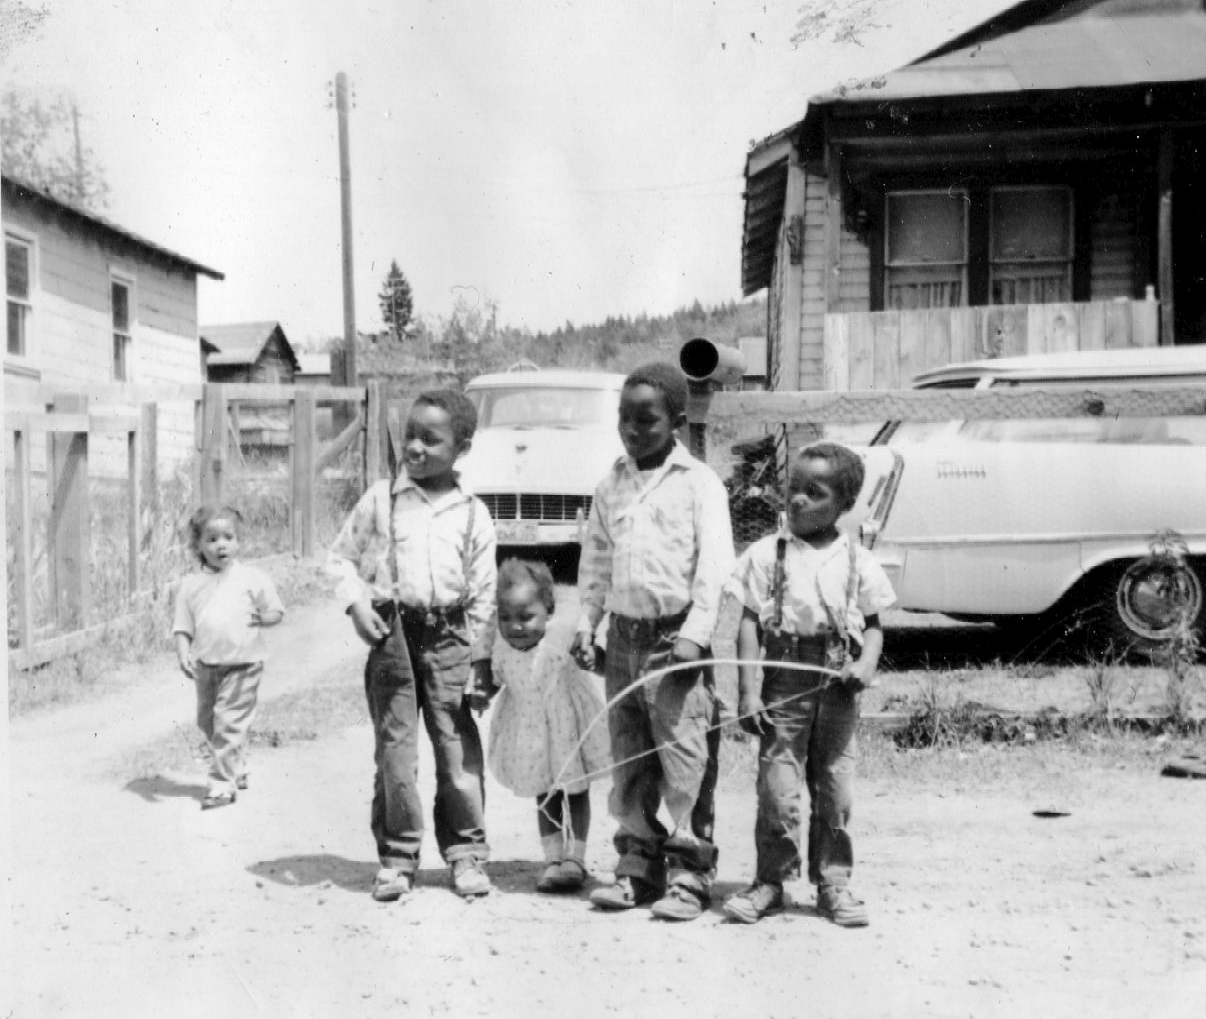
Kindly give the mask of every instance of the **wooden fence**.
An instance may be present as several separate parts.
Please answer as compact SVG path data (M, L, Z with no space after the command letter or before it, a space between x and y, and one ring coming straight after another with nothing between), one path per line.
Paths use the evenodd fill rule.
M1070 351L1153 346L1157 345L1159 301L1116 300L1073 303L985 306L826 314L824 323L823 356L825 389L839 391L896 389L907 385L915 373L966 360Z
M93 394L56 394L47 411L23 410L5 411L5 428L12 441L12 509L7 538L14 559L9 588L13 602L13 622L9 635L9 666L26 669L80 651L100 640L113 627L139 618L138 605L146 595L139 547L147 530L170 525L158 517L160 483L156 451L157 411L153 390L127 390ZM363 437L363 477L370 480L386 476L388 449L385 444L386 402L378 382L361 387L305 387L209 384L192 388L196 409L196 497L203 502L222 499L233 433L230 422L231 405L261 404L290 406L293 417L290 469L291 548L296 555L311 556L315 551L315 492L317 475ZM96 437L115 435L126 438L126 471L121 483L126 519L126 587L129 603L125 614L98 625L87 626L92 607L91 559L93 542L89 488L90 446ZM46 479L50 496L46 549L50 635L39 630L34 620L33 503L34 474L30 454L35 435L49 437ZM317 407L327 403L354 407L339 435L326 445L318 443L316 428ZM180 401L183 390L176 388L164 393L164 400Z

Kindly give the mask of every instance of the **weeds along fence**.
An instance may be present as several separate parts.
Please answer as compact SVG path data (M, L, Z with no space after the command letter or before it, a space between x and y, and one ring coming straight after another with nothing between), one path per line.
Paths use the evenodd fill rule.
M1151 384L1146 386L997 388L985 390L899 390L766 392L758 391L710 391L702 387L693 388L688 405L688 425L693 452L707 459L728 486L735 538L739 550L775 529L783 503L784 469L788 452L822 436L851 444L866 444L886 422L940 422L1015 419L1090 419L1165 418L1206 415L1206 384Z
M332 538L338 524L369 481L387 475L387 391L377 382L360 387L209 384L160 390L105 386L87 393L48 394L44 409L7 410L5 416L8 450L8 656L13 669L27 669L82 651L115 632L136 632L153 618L156 634L166 626L174 583L191 565L182 526L199 501L228 501L244 515L243 555L252 559L284 553L309 557ZM193 454L175 459L158 448L163 409L176 416L181 402L191 409L194 425Z

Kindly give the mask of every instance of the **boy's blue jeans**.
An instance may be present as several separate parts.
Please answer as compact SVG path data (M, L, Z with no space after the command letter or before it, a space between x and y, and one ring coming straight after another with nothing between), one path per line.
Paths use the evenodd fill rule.
M852 844L847 829L852 812L858 696L837 684L801 697L796 696L820 684L825 674L775 668L770 660L773 649L768 648L761 696L773 722L773 730L761 738L757 787L758 805L755 832L758 881L780 885L801 875L801 787L806 785L810 798L807 852L808 881L823 888L839 889L848 886L853 866ZM814 655L811 648L800 653L798 660L805 664L825 665L825 648L819 644Z
M424 829L423 809L417 783L419 723L420 715L433 748L436 772L436 789L433 813L437 845L446 862L469 858L484 862L489 856L484 817L483 753L478 729L464 695L470 676L469 645L462 622L437 617L434 623L425 622L421 613L393 614L388 605L377 609L391 625L390 634L370 650L365 671L366 695L374 730L376 768L370 821L381 865L414 875L418 868Z
M620 857L615 875L637 878L659 889L666 883L681 886L705 899L709 896L717 855L711 839L718 733L712 730L716 706L711 669L704 664L697 668L675 672L634 689L611 707L608 722L614 767L609 809L619 824L614 843ZM649 672L667 665L682 620L635 620L613 615L609 626L605 667L607 701ZM656 814L663 801L675 829L669 833Z

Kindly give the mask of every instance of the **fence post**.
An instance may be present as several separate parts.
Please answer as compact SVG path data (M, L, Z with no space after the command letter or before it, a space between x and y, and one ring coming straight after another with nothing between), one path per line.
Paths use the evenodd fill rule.
M30 450L28 430L18 430L15 434L14 460L15 510L16 519L10 523L17 528L14 587L17 601L17 629L20 648L29 649L33 642L32 534Z
M132 599L140 586L140 517L141 495L141 443L138 429L134 429L127 433L127 521L128 543L127 592L128 598Z
M366 490L374 482L386 476L382 466L382 435L381 422L383 418L381 383L376 379L369 379L365 392L364 417L365 436L364 443L365 458L364 471L364 486Z
M48 540L52 600L56 625L61 628L76 629L84 626L90 610L90 517L88 499L88 433L56 433L52 434L51 511ZM88 398L78 394L57 394L53 399L52 412L87 414Z
M199 461L198 500L202 503L218 502L222 500L227 453L226 402L225 386L217 383L205 383L203 391Z
M313 555L315 543L315 510L316 400L314 391L303 387L298 389L293 401L293 441L291 463L293 500L291 514L293 552L307 558Z

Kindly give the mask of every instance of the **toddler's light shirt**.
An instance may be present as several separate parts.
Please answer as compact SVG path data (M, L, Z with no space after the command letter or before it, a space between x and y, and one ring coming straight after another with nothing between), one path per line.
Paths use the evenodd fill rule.
M204 571L186 576L181 582L175 605L173 633L184 633L190 637L193 660L208 665L246 664L263 661L267 652L262 627L252 623L252 612L285 612L272 580L260 569L235 561L223 572Z

